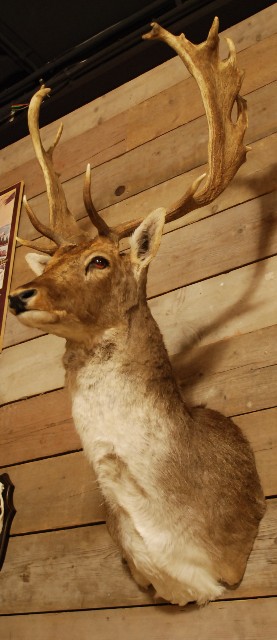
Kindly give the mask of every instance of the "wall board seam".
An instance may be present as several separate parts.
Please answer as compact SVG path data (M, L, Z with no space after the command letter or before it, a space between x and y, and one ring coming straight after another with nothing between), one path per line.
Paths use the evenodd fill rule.
M152 139L142 143L131 149L126 151L124 151L114 158L109 159L94 166L92 172L92 178L93 176L93 171L98 170L100 167L110 166L120 158L124 156L128 157L128 154L130 154L144 146L145 146L147 155L147 145L151 144L158 140L160 140L171 133L185 127L193 122L196 123L200 120L206 117L204 113L184 123L179 125L173 129L164 132ZM254 90L249 92L243 96L246 100L252 95L268 87L276 85L277 80L276 79ZM72 181L82 177L85 173L85 165L83 170L73 176L62 181L63 186ZM277 132L277 128L273 128L270 134L266 136L258 134L256 138L248 141L248 145L258 141L264 139ZM33 200L45 195L46 197L46 189L37 193L29 199L29 203L32 207ZM196 169L199 165L195 164L191 169ZM154 186L158 186L162 182L156 182ZM121 203L127 199L123 197L120 201ZM180 175L180 173L176 173L173 177ZM142 191L136 191L135 196ZM100 207L99 212L102 211ZM107 206L112 206L111 204ZM248 127L247 131L249 131Z
M21 398L17 398L17 399L2 403L0 406L0 411L2 407L6 407L15 403L24 402L30 398L34 398L58 391L67 387L63 386L59 386L54 389L50 389ZM257 331L261 331L264 329L268 329L272 328L276 326L275 324L265 327L246 332L240 335L248 335L253 334ZM222 343L226 343L226 338L209 342L209 346L218 344ZM48 334L43 334L45 335L32 338L27 342L33 342L41 338L46 336ZM15 344L17 345L12 345L6 348L5 352L9 349L14 349L19 345ZM268 365L264 368L275 366L273 363L272 365ZM175 356L173 353L171 357ZM229 338L230 341L233 338ZM18 343L23 345L24 343ZM179 288L184 288L183 286ZM235 415L240 415L239 413ZM267 258L264 259L267 260Z
M36 615L40 616L52 614L65 614L89 612L99 611L103 612L107 611L131 609L141 609L157 607L174 607L177 611L181 611L177 605L172 605L169 603L163 603L161 602L156 604L155 603L131 605L103 607L99 607L78 609L79 608L54 610L14 613L0 614L0 618L9 618L32 616ZM211 601L207 606L213 606L222 604L224 602L228 602L232 603L241 601L258 600L266 600L271 599L277 602L277 589L275 594L256 596L241 596L237 598L225 598L221 597L221 599L217 601ZM196 606L192 603L187 605L187 607Z
M58 458L82 452L83 451L82 447L77 449L68 450L58 453L54 453L50 455L28 459L22 461L6 464L8 465L1 465L0 470L11 469L28 464L44 461L50 460L54 458ZM226 415L226 417L232 418L238 418L242 416L250 416L262 412L266 412L277 408L277 404L272 406L268 406L254 410L254 411L242 413ZM55 393L55 390L46 392L47 393ZM35 398L37 396L31 396L31 398ZM19 401L12 401L15 402L21 402Z

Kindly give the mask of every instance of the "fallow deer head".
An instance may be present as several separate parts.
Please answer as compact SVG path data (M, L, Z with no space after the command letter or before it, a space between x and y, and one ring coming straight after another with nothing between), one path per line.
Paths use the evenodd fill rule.
M92 332L96 334L121 322L127 310L146 297L145 288L147 268L159 246L164 223L175 220L196 209L212 202L226 187L246 158L247 147L242 143L247 124L246 101L239 95L243 74L237 67L234 43L228 38L229 54L227 60L220 60L219 53L218 19L215 18L206 41L198 46L188 41L184 35L174 36L156 23L152 23L152 31L143 38L162 40L176 51L198 83L207 116L209 132L208 157L208 172L197 178L183 196L166 211L161 207L143 219L135 220L111 229L97 212L91 198L89 164L86 173L84 187L84 201L87 212L98 233L97 237L93 239L79 227L67 205L63 188L53 166L52 155L62 133L61 125L53 145L46 151L42 144L39 129L39 115L41 103L50 90L43 87L32 97L28 113L28 124L36 155L44 174L50 211L50 223L48 227L41 223L25 198L25 208L35 229L47 239L47 243L19 239L20 243L44 253L27 255L27 261L38 277L13 292L10 297L10 308L23 323L60 336L82 341ZM119 249L119 240L132 234L130 253L123 255ZM234 103L238 104L236 122L231 121Z

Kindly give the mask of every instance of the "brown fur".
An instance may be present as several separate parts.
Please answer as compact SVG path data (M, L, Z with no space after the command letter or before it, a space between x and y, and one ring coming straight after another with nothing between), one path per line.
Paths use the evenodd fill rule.
M181 540L183 531L194 544L207 555L210 575L219 583L236 584L241 580L265 507L263 495L250 446L238 427L230 420L216 412L201 408L189 410L183 403L159 329L152 317L146 302L145 229L139 238L138 232L129 256L120 254L118 247L109 239L100 238L80 245L59 249L38 278L17 290L14 296L24 289L35 288L38 293L27 301L27 312L21 314L20 319L25 323L67 338L67 346L64 360L69 388L73 398L73 411L85 451L93 463L109 512L109 530L127 559L133 575L141 587L156 581L158 593L174 602L185 603L190 595L201 603L214 596L199 595L193 588L186 597L179 595L180 583L177 578L176 596L173 577L159 579L147 569L149 557L144 560L144 538L135 522L151 521L161 532ZM111 265L106 269L86 271L87 262L95 255L105 256ZM51 323L46 315L46 323L31 314L32 309L51 314ZM141 549L137 553L131 551L125 534L128 530L128 540L133 537L133 548ZM157 249L155 236L150 258ZM156 233L150 224L149 231L150 237Z

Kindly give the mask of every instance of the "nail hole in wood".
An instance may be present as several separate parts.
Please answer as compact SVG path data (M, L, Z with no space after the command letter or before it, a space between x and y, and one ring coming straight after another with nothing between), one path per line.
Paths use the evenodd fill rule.
M115 191L115 195L117 196L121 196L125 191L126 187L123 185L121 185L117 187Z

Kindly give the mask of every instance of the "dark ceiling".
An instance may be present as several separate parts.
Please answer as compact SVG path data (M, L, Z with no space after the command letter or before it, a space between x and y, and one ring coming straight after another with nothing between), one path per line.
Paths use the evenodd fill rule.
M26 108L19 106L27 103L42 81L52 88L51 99L45 101L41 115L41 123L46 124L56 119L161 63L173 55L169 49L160 43L149 43L141 40L141 35L147 31L153 18L177 34L183 30L192 41L199 42L205 38L214 15L219 15L221 31L272 4L263 0L214 0L210 2L206 0L57 0L34 0L27 2L23 0L14 0L1 7L0 35L0 148L4 147L27 134Z

